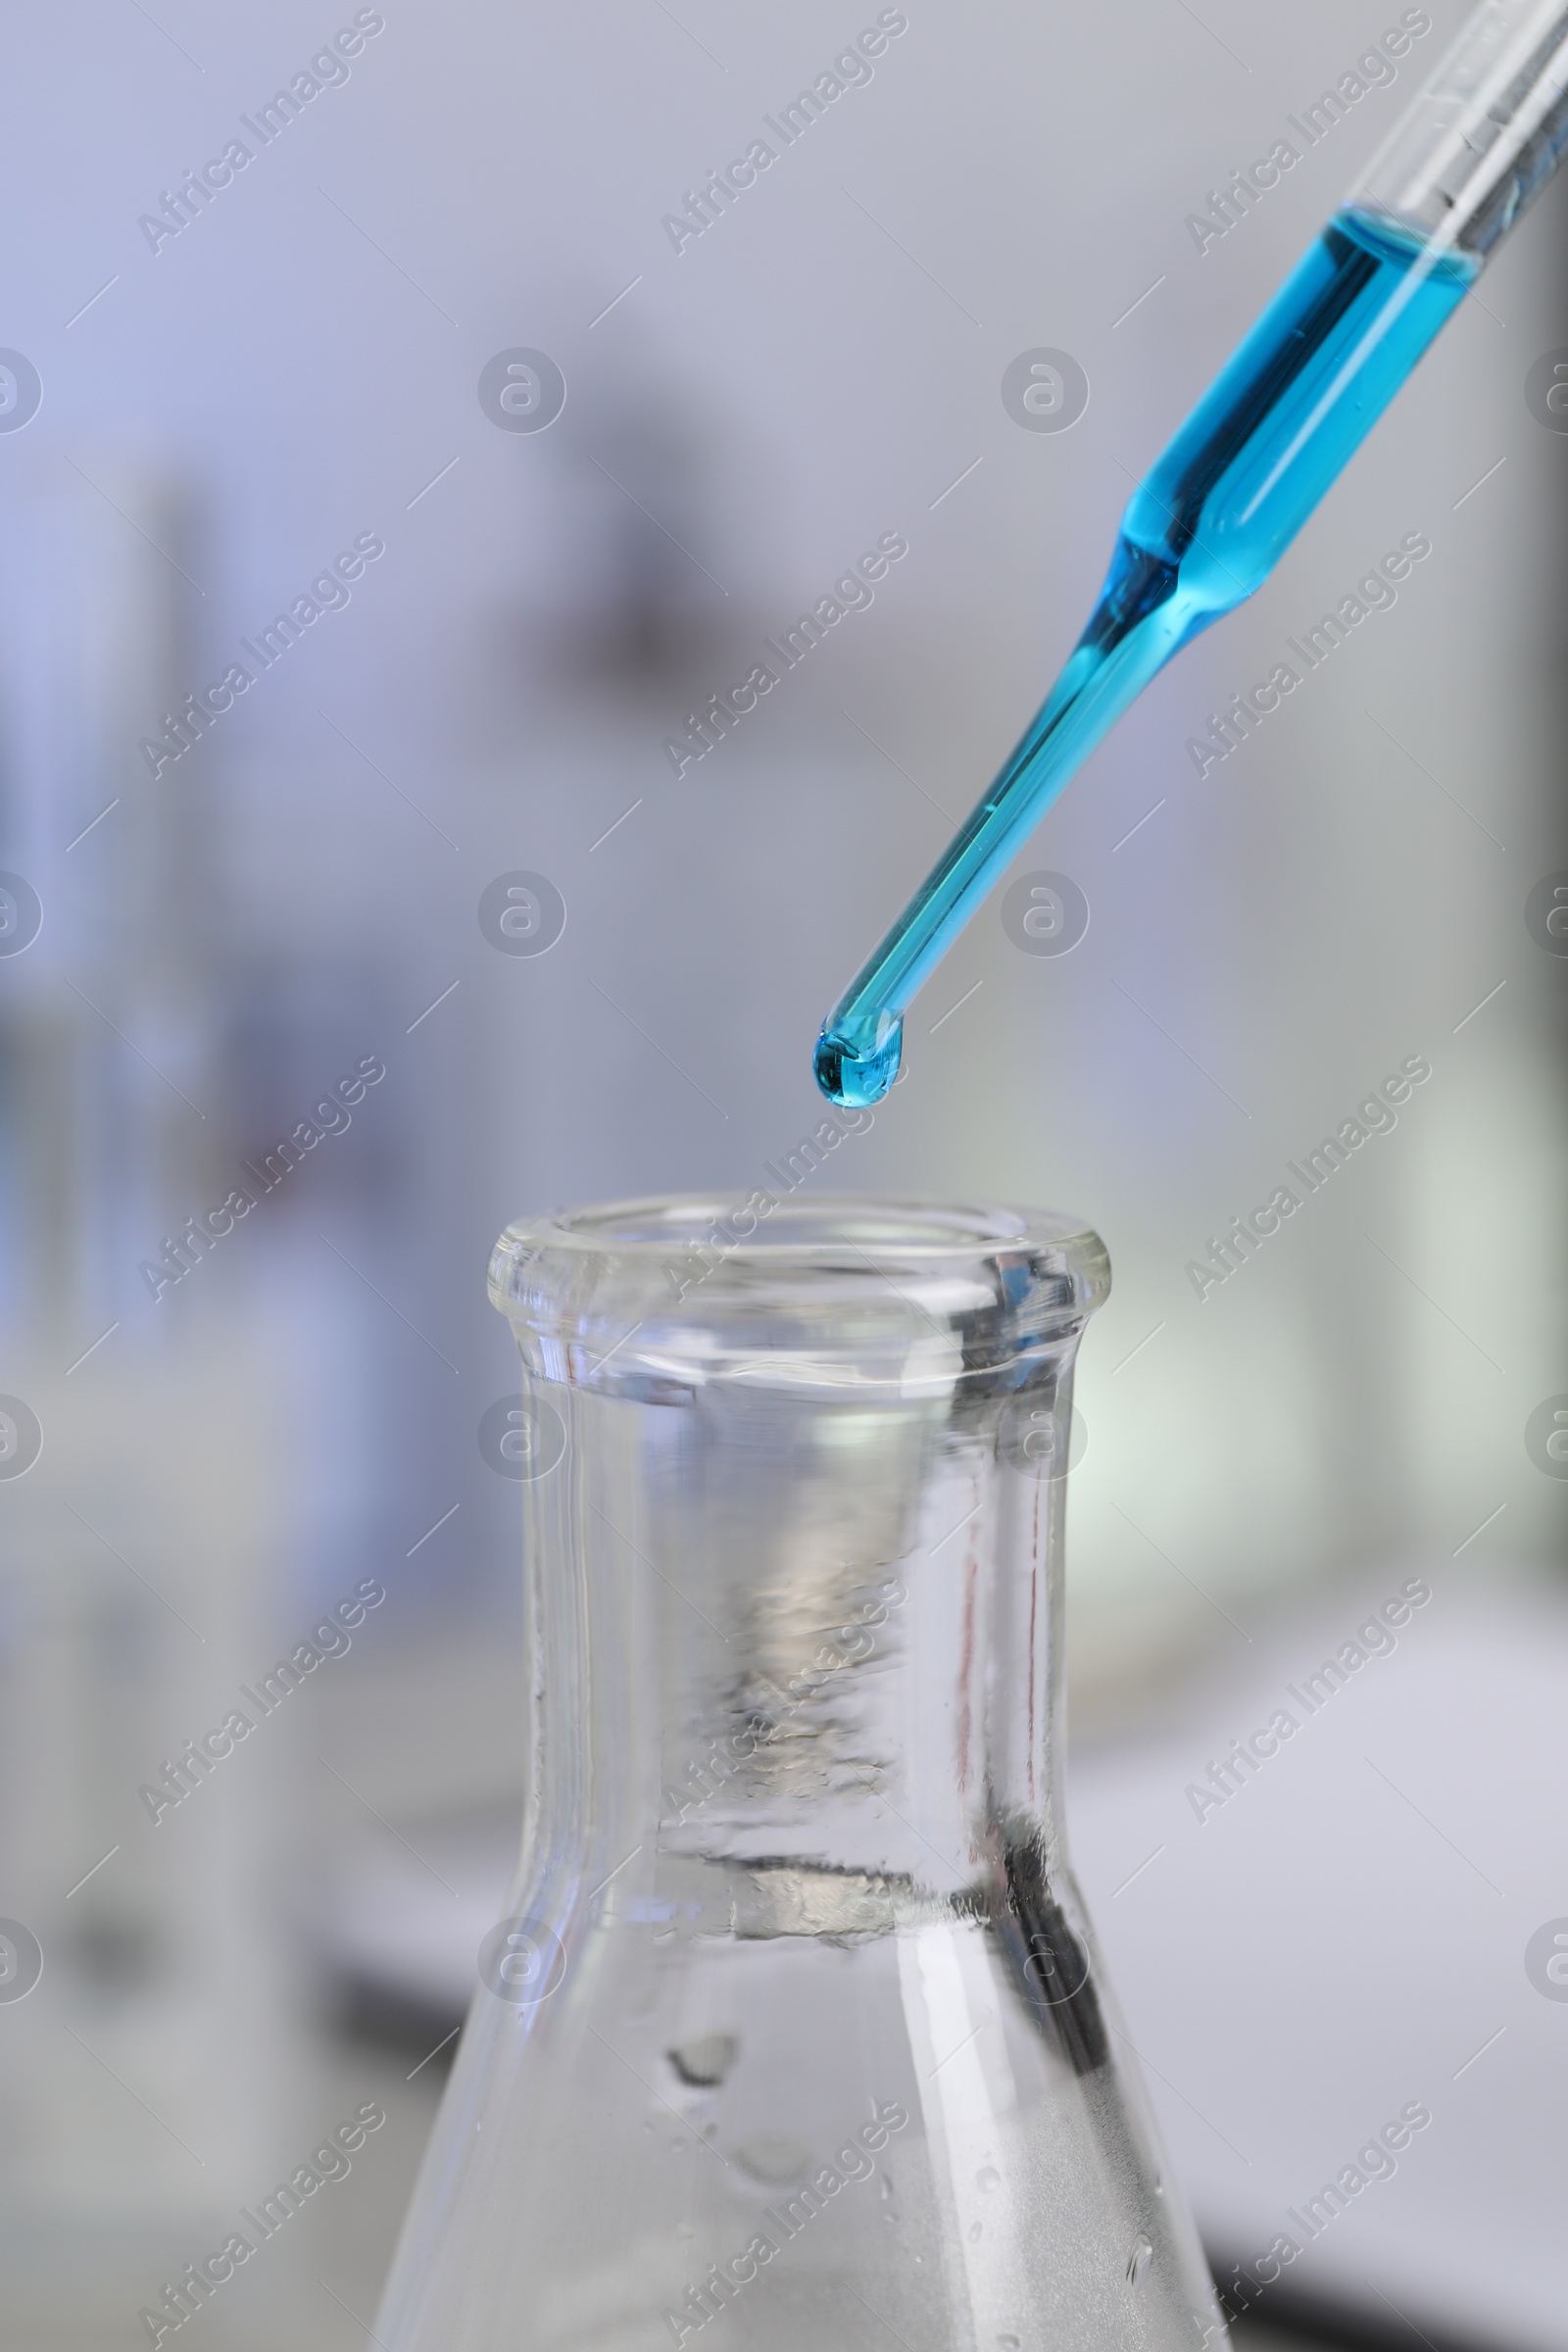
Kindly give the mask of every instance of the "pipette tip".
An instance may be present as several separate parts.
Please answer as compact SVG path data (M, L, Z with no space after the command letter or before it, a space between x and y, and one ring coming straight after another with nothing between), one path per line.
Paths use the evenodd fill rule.
M824 1027L816 1044L813 1065L816 1083L830 1101L846 1106L867 1106L884 1099L898 1075L902 1054L902 1021L886 1028L875 1050L862 1057L847 1040Z

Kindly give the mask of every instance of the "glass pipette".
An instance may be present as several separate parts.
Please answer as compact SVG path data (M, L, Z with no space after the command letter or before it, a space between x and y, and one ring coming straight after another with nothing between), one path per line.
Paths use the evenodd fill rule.
M1052 692L988 791L822 1027L813 1065L820 1089L840 1103L878 1102L898 1075L905 1009L1056 795L1136 696L1180 648L1259 587L1501 241L1553 172L1568 138L1568 6L1561 0L1484 0L1350 195L1249 332L1127 505L1105 584L1088 625Z

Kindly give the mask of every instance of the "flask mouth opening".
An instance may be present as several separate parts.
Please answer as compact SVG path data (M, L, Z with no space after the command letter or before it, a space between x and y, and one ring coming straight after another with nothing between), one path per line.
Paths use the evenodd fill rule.
M524 1221L532 1234L547 1235L556 1246L617 1254L651 1252L662 1257L694 1242L773 1263L786 1253L825 1258L864 1251L873 1257L971 1259L995 1247L1011 1254L1033 1238L1059 1246L1077 1239L1097 1242L1081 1219L1011 1206L945 1202L923 1199L878 1199L825 1194L799 1200L755 1192L746 1198L720 1194L651 1197L584 1207Z
M999 1366L1074 1334L1109 1292L1109 1261L1101 1239L1078 1217L1008 1204L819 1194L792 1198L782 1178L777 1191L643 1198L546 1213L509 1224L491 1255L489 1296L511 1322L528 1366L543 1378L626 1392L655 1379L701 1385L717 1377L785 1385L882 1387L933 1375L945 1383Z

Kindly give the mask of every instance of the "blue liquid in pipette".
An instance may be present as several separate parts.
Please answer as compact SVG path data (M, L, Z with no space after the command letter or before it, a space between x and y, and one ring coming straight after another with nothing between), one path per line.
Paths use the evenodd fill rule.
M1132 701L1180 648L1256 590L1400 386L1478 273L1473 257L1430 251L1366 217L1344 211L1329 224L1247 335L1128 504L1107 578L1089 624L1048 699L984 798L824 1025L814 1055L817 1084L836 1102L866 1105L883 1098L899 1070L904 1010L1054 797Z

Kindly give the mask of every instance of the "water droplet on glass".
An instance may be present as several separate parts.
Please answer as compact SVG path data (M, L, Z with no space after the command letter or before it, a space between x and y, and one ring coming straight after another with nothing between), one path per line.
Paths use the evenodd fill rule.
M677 2239L690 2240L695 2236L695 2230L690 2224L681 2223L674 2226L674 2234Z
M811 2160L808 2152L793 2140L768 2134L758 2134L737 2149L736 2154L741 2166L756 2179L767 2185L782 2185L798 2180L808 2169Z
M1156 2174L1153 2183L1153 2194L1163 2197L1164 2187L1162 2174Z
M1001 2333L996 2339L1001 2352L1020 2352L1021 2339L1014 2333Z
M970 2226L967 2235L970 2243L978 2243L983 2233L983 2225L977 2221Z
M1152 2244L1146 2235L1140 2234L1135 2240L1126 2264L1126 2276L1129 2284L1135 2288L1141 2285L1152 2264L1153 2252Z
M666 2054L680 2081L689 2087L712 2088L721 2083L735 2061L739 2047L738 2038L728 2034L710 2034L690 2040L669 2050Z
M884 2201L891 2201L895 2193L891 2178L884 2172L879 2175L879 2194Z
M1000 2172L994 2167L988 2165L982 2168L977 2175L977 2184L984 2193L993 2191L1002 2184Z

